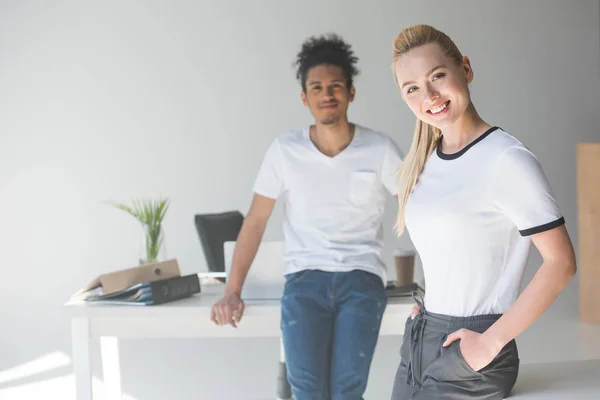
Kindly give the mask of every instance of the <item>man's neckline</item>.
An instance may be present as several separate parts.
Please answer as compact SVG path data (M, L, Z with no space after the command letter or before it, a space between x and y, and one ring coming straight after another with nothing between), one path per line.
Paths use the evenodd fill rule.
M312 148L322 156L329 160L333 160L338 158L346 153L350 148L356 144L358 137L360 133L360 125L353 123L350 124L354 129L354 131L351 139L347 146L338 153L333 156L328 155L322 152L313 141L310 136L310 130L312 125L309 125L305 130L305 134L306 138L309 142Z

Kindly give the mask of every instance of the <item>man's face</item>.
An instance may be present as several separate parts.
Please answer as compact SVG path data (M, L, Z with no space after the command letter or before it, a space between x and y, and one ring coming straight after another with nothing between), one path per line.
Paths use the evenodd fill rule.
M341 68L332 65L324 64L310 68L307 74L306 83L306 92L302 92L302 100L304 105L308 107L318 123L329 125L337 123L343 120L347 120L347 110L350 102L354 100L355 90L353 86L348 89L346 79Z

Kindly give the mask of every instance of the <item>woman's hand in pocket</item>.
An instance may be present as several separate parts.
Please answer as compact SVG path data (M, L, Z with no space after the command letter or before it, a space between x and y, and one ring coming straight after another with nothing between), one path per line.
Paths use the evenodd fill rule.
M420 307L416 304L415 304L412 309L410 316L411 319L414 319L420 312Z
M479 371L488 365L494 360L501 350L497 347L496 343L491 341L488 337L479 333L465 329L461 329L451 334L450 334L442 346L447 347L456 340L460 340L459 344L462 355L467 364L475 371Z

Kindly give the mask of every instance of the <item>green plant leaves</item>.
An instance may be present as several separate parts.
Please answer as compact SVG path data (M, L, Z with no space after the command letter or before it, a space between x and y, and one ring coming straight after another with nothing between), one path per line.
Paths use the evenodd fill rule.
M109 202L108 204L116 208L126 212L138 220L142 225L144 231L146 247L146 258L144 261L145 264L158 262L158 255L163 242L163 237L162 224L170 203L169 198L161 198L156 200L152 199L132 199L132 205L121 203Z

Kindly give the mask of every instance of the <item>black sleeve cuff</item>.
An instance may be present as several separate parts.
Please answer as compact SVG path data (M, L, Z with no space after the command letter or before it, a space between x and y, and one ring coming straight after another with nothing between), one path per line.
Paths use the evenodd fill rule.
M528 236L550 230L562 225L566 223L565 222L564 217L562 217L558 219L549 223L545 224L535 227L519 231L521 235L525 237Z

